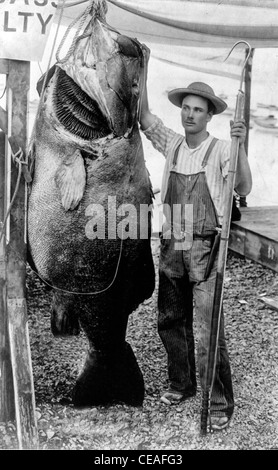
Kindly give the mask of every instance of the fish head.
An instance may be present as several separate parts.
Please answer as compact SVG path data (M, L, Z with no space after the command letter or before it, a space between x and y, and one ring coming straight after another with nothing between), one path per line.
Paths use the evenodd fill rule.
M129 133L137 121L137 115L140 92L139 80L143 57L141 44L136 40L120 34L108 25L100 18L94 18L75 42L72 52L63 60L56 64L58 70L54 96L55 112L60 121L68 130L79 134L82 138L91 139L102 137L112 133L118 137Z

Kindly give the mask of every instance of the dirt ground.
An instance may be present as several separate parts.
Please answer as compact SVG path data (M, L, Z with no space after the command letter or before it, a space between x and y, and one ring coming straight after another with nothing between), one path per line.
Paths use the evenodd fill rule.
M39 441L39 450L138 450L142 451L165 450L259 450L278 449L278 313L264 305L260 299L261 294L272 296L278 295L278 274L257 264L229 253L225 278L224 307L226 322L226 334L232 369L236 407L231 426L220 433L200 435L201 390L199 386L197 396L176 406L169 407L159 401L160 394L167 386L166 355L157 333L157 286L151 299L144 302L131 316L129 320L127 339L133 348L145 380L146 394L143 406L138 408L119 405L104 407L94 407L82 410L74 408L71 402L71 390L83 365L88 342L82 332L80 336L62 339L53 337L50 328L50 294L35 274L27 270L29 330L33 368ZM0 423L0 450L13 450L18 448L15 422ZM158 263L159 249L157 242L153 242L153 252L156 268Z

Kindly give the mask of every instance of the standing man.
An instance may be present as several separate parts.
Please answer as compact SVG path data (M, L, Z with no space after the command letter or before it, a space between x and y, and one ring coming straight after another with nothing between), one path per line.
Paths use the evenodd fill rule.
M220 114L227 108L226 103L217 96L209 85L201 82L194 82L184 88L175 89L168 93L168 97L172 104L181 108L181 122L184 129L183 136L164 126L163 121L149 111L147 88L147 68L150 52L148 48L144 46L145 59L142 74L143 87L140 119L141 129L156 149L162 153L166 159L161 191L161 198L165 207L170 207L162 233L159 268L158 317L158 331L167 353L168 363L169 389L163 393L161 400L169 406L196 395L195 343L193 333L193 306L196 326L197 359L200 382L203 389L208 358L211 318L213 305L217 263L212 257L215 236L222 223L224 206L223 198L228 172L231 142L212 137L206 129L214 114ZM223 312L222 311L217 357L216 370L211 402L211 425L213 430L221 430L228 425L234 411L234 400L229 359L225 341ZM237 193L242 196L248 195L252 187L252 178L244 146L246 131L244 122L231 122L230 137L237 136L239 140L239 152L235 186ZM173 223L173 206L178 204L182 208L178 233ZM186 223L188 208L191 213L191 224ZM170 231L165 232L165 224Z

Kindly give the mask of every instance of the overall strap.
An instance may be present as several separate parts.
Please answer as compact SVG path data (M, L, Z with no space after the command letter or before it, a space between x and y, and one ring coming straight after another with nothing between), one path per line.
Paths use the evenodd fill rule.
M206 165L208 161L208 159L215 145L218 140L218 139L214 137L211 142L207 150L203 160L202 163L202 167L203 169Z
M182 139L181 142L179 142L174 152L174 159L173 157L172 167L175 167L177 162L179 150L181 145L183 141Z
M202 167L203 169L206 165L208 161L208 159L218 139L214 137L211 142L207 150L203 160L202 163ZM172 164L172 167L175 167L177 162L179 150L181 145L183 141L181 141L177 146L174 152L174 156Z

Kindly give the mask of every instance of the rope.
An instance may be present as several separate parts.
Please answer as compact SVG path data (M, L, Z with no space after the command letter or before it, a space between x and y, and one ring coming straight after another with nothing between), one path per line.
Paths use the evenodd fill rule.
M53 289L62 292L75 295L97 295L102 293L108 290L114 283L118 274L120 262L121 261L123 245L123 227L122 230L121 243L119 255L116 267L115 273L112 280L109 285L105 288L99 291L86 293L82 292L77 292L71 291L64 289L59 288L49 283L41 276L30 266L31 271L37 275L44 283ZM137 146L135 160L137 159L138 152L141 147L140 142ZM17 256L20 258L20 257L17 252ZM27 263L24 264L27 266Z
M79 34L89 14L93 19L97 16L104 19L107 12L107 6L105 0L89 0L89 4L85 10L76 18L71 22L66 31L57 50L56 55L56 61L62 63L66 61L70 56L74 50L77 41L79 37ZM59 55L62 48L67 38L70 31L79 21L80 23L75 34L71 45L67 53L63 59L60 59Z
M4 235L5 240L6 238L4 233L7 221L9 216L16 197L18 192L21 177L22 173L22 165L27 165L27 163L21 160L24 158L24 154L21 148L16 154L12 154L13 161L18 163L18 172L16 184L14 192L3 222L4 223L0 222L0 244ZM123 243L123 228L122 233L120 249L115 272L111 282L107 287L101 290L94 292L87 292L89 293L71 291L64 289L59 288L49 283L37 272L30 266L31 271L47 285L53 289L62 292L70 294L79 295L97 295L102 293L106 291L113 285L115 281L117 276L122 255ZM16 254L17 258L27 267L27 263L22 258L16 250L11 247L12 251ZM137 152L138 152L139 147L138 145Z
M111 281L108 286L101 290L93 292L88 292L86 293L77 291L71 291L66 289L62 289L56 286L51 284L47 281L36 271L29 265L31 270L37 277L41 279L41 281L47 285L51 288L58 291L63 292L68 294L89 296L90 295L97 295L102 293L106 291L111 288L115 281L118 274L120 262L121 261L123 246L123 227L122 229L121 244L115 272L113 277ZM20 179L22 171L22 164L26 164L22 160L23 153L20 149L20 157L17 157L17 153L13 156L15 160L19 163L19 168L17 182L13 197L8 211L5 218L1 232L0 243L4 234L4 228L13 203L17 193ZM27 264L22 258L17 251L11 248L15 253L18 259L27 267ZM137 155L142 145L138 144L135 159L137 158Z
M85 296L98 295L110 289L114 283L118 274L120 262L121 261L123 245L123 238L122 236L119 254L115 272L112 280L109 285L105 288L101 290L93 292L84 293L84 292L69 291L69 290L59 288L49 283L33 269L29 266L32 272L36 274L44 283L53 289L64 293L76 295L83 295ZM27 263L24 263L26 266L27 268Z
M10 203L3 222L4 223L0 222L0 244L4 235L5 240L6 238L4 233L7 221L9 216L16 197L18 192L21 177L22 173L22 165L27 165L27 163L22 161L24 154L21 147L18 152L15 154L12 153L12 157L14 161L18 163L18 172L15 190ZM115 272L111 282L107 287L101 290L94 292L90 292L86 293L82 292L71 291L64 289L62 289L49 283L36 271L30 266L31 271L47 285L53 289L62 292L75 295L97 295L102 293L108 290L114 283L118 274L120 262L121 261L123 245L123 230L122 228L121 244ZM18 252L11 247L12 251L16 254L17 258L27 267L27 263L21 257ZM138 145L137 150L138 154L139 147Z
M112 280L109 285L105 288L99 291L93 292L83 293L85 292L77 292L71 291L64 289L59 288L49 283L41 276L30 266L31 271L37 275L44 283L53 289L62 292L75 295L97 295L102 293L108 290L114 283L118 274L120 262L121 261L123 245L123 229L122 227L121 243L119 255L117 263L115 272ZM141 148L140 142L137 146L135 159L136 161L137 157L140 147ZM20 258L18 254L17 252L17 256ZM24 264L27 266L27 263Z
M64 10L66 0L63 0L62 6L60 7L61 9L57 26L54 38L52 45L51 52L49 58L47 67L44 78L41 92L39 102L36 113L35 118L35 122L40 112L43 100L43 95L46 85L48 73L51 63L57 39L59 30L60 28ZM36 126L34 125L31 133L30 140L31 144L34 139L35 129ZM29 149L28 154L30 150L31 149Z
M19 188L20 180L22 172L22 165L27 163L22 161L22 159L24 155L22 149L20 148L18 152L15 154L12 153L12 157L18 164L18 172L16 184L13 196L5 216L3 223L1 223L0 242L1 243L4 233L7 221L9 216L16 197Z
M97 15L102 18L104 18L107 12L107 5L105 0L90 0L89 4L85 10L69 25L56 52L56 58L57 62L63 62L67 60L74 50L80 32L89 14L93 17ZM115 273L111 282L107 287L99 291L86 293L82 292L75 292L59 288L49 283L33 269L30 267L33 272L47 285L52 288L66 293L78 295L94 295L102 293L109 289L114 283L118 273L122 253L123 243L123 238L122 236L120 250ZM35 120L40 111L43 95L45 89L48 73L52 59L57 38L65 6L65 0L63 0L61 10L54 40L52 46L47 68L44 78ZM60 52L70 31L77 22L80 22L70 47L65 57L61 60L59 57ZM2 239L4 232L4 228L18 190L19 183L22 171L21 162L20 163L16 190L14 193L13 198L3 224L0 241ZM33 141L35 130L35 126L33 126L30 142ZM20 259L20 257L17 252L18 259ZM21 259L26 266L28 265ZM83 3L82 1L76 3Z
M0 243L1 243L4 233L7 221L9 216L17 194L18 192L21 177L22 173L22 165L28 165L28 163L23 161L24 155L21 147L15 155L12 151L12 157L14 161L18 163L18 172L15 190L4 219L3 224L1 221L0 239ZM48 70L49 70L55 45L56 40L58 35L58 31L60 27L61 22L64 9L64 5L66 0L63 0L57 28L56 33L51 52L46 73L44 79L41 96L36 114L37 116L41 107L43 91L45 88ZM31 141L32 141L34 133L35 126L33 126L31 137ZM3 97L6 90L5 86L4 92L0 99Z
M47 76L50 66L52 58L54 53L54 49L56 44L57 39L59 30L60 28L63 15L64 11L65 1L67 0L63 0L63 1L60 14L59 17L58 25L57 26L54 39L52 45L51 52L50 54L46 72L45 75L43 84L41 92L41 98L42 96L44 91L47 78Z
M85 10L69 25L56 52L56 58L57 62L65 62L73 52L81 30L89 13L93 18L97 16L104 18L107 11L107 5L105 0L90 0L89 4ZM123 247L123 232L122 234L119 255L114 275L111 281L107 287L99 291L93 292L76 292L60 288L51 284L47 281L37 272L30 266L31 271L47 285L53 289L69 294L80 295L96 295L107 291L114 283L118 273ZM63 0L63 3L61 9L59 20L46 72L45 74L41 92L40 99L36 115L37 116L40 110L42 101L43 93L46 85L47 77L51 62L61 22L66 0ZM17 182L13 197L3 223L3 229L2 227L0 242L2 239L7 219L9 215L18 190L20 179L22 172L22 158L23 152L21 151L19 159L17 154L13 156L15 161L17 161L19 165ZM80 22L72 43L64 59L60 60L59 55L71 28L78 22ZM138 103L138 114L141 115L141 96ZM17 252L16 255L25 265L27 268L27 264ZM31 142L33 139L35 125L32 131ZM138 145L136 153L137 154L140 146ZM83 3L82 1L77 3Z
M120 262L121 261L123 245L123 238L122 236L119 254L118 258L115 272L111 282L108 286L101 290L93 292L87 292L87 293L76 291L72 291L60 288L52 284L47 281L36 271L29 265L30 270L45 284L54 290L69 294L82 296L81 295L87 296L92 295L97 295L102 293L106 291L111 288L115 281L118 274ZM1 229L0 242L1 242L3 235L5 239L4 231L5 225L13 203L17 193L21 175L21 171L19 171L18 176L17 182L17 186L11 203L8 211L4 220L3 225L1 222ZM24 260L19 254L18 252L11 247L11 250L15 253L17 258L27 267L28 267L27 263Z

